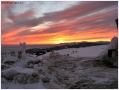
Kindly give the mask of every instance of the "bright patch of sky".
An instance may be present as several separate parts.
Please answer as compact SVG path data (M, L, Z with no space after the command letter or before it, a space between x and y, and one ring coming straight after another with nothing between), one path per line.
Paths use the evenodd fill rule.
M53 23L51 22L45 22L45 23L37 25L37 26L31 28L30 30L31 32L39 30L38 31L43 31L43 27L44 29L49 27L47 26ZM41 30L40 29L41 27Z
M24 1L22 5L20 7L20 3L19 5L15 5L13 9L13 11L15 14L19 14L23 13L28 10L31 9L35 10L36 14L35 17L42 17L44 13L54 12L59 11L65 10L65 9L77 4L81 2L77 1L32 1L26 2L28 1Z
M98 14L96 15L104 13L117 9L117 6L112 6L112 7L100 10L96 12L94 12L90 14L85 15L77 18L77 20L80 19L87 17L88 17ZM99 20L102 21L102 20L103 19Z

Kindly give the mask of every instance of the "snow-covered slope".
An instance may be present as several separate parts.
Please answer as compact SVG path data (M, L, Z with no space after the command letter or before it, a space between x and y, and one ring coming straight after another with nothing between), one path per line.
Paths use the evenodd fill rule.
M64 49L53 51L56 52L57 52L61 55L68 55L74 57L94 57L98 56L101 52L105 50L105 47L106 49L108 45L100 45L96 46L84 47L78 48L74 48ZM38 57L42 59L44 55L45 56L49 56L50 53L47 53Z

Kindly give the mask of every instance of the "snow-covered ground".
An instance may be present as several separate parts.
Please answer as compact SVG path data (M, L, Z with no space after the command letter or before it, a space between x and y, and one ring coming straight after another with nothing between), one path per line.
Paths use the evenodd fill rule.
M68 55L69 53L69 56L74 57L97 57L101 52L105 50L108 45L99 45L97 46L84 47L78 48L74 48L64 49L53 51L56 53L57 52L61 55ZM45 56L49 56L50 53L47 53L38 57L42 59L44 55Z
M73 48L58 50L53 52L49 52L41 56L37 57L30 55L26 54L23 58L19 59L15 57L7 55L8 56L4 55L2 60L1 63L2 68L1 75L2 75L1 82L1 88L4 89L67 89L71 88L84 89L108 89L112 88L117 89L118 85L118 69L116 68L111 68L107 67L101 62L96 58L100 53L106 49L108 45L100 45L98 46L94 46L82 48ZM9 56L10 58L10 59L8 58Z

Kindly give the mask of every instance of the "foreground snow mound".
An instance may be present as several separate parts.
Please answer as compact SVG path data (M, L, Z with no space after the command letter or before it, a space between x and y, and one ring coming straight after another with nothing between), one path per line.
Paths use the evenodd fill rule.
M25 69L18 71L17 77L16 75L14 78L14 82L17 83L28 84L31 83L29 84L36 83L39 81L39 77L38 72L33 69L25 68Z
M43 83L40 81L37 83L30 84L26 84L12 83L7 82L9 83L2 83L2 87L0 88L5 89L46 89L48 88L44 87Z
M21 83L25 84L30 83L35 83L39 81L39 77L38 72L33 69L28 68L14 67L15 68L10 68L2 71L2 77L4 77L8 80L10 80L16 83Z
M75 77L74 81L71 82L73 83L68 86L70 89L109 89L118 88L118 69L116 68L109 68L100 60L96 58L82 58L81 60L77 62L75 72L74 70L75 76Z
M7 55L7 57L6 55L2 61L4 63L11 65L15 63L19 60L18 58L13 56Z
M12 68L2 71L2 77L4 77L8 80L13 80L14 79L14 75L15 76L19 73L17 71Z

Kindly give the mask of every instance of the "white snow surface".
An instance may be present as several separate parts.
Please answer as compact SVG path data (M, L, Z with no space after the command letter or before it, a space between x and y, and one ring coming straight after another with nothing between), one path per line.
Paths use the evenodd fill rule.
M39 79L38 83L34 83L30 84L31 83L24 84L16 83L8 81L3 77L1 79L1 88L4 89L65 89L70 88L66 86L68 85L72 85L78 81L91 79L96 84L100 84L104 83L104 86L107 82L111 82L114 78L114 80L117 80L118 76L117 69L111 69L106 67L102 67L96 66L98 67L92 67L92 63L90 61L91 58L92 60L96 57L103 51L107 48L108 45L97 45L99 46L94 46L78 48L72 48L59 50L55 50L54 53L59 53L59 56L57 56L58 58L51 57L49 56L51 52L49 52L45 54L38 57L33 56L31 55L27 55L24 59L17 61L18 62L12 65L8 65L9 67L2 70L3 75L10 73L16 75L16 72L21 73L28 73L26 74L38 73L39 77ZM28 65L28 61L37 62L38 60L42 60L42 63L31 63ZM4 60L3 58L2 64L4 65ZM14 60L17 60L13 58L11 58ZM14 71L13 73L11 72ZM68 54L70 55L67 55ZM6 62L6 59L5 60Z
M4 57L4 61L2 62L11 61L15 61L19 59L13 56L7 55L8 56Z
M33 69L25 68L17 72L22 73L28 73L26 74L38 73Z
M4 89L46 89L46 87L44 87L42 82L40 80L38 83L28 84L24 84L10 83L6 83L2 84L1 88Z
M53 51L56 52L57 52L61 55L65 55L69 54L69 56L76 57L97 57L100 53L106 49L108 45L99 45L97 46L84 47L78 48L72 48L59 50ZM47 53L38 57L41 59L45 57L45 56L49 56L50 53ZM74 54L73 52L74 50ZM77 52L76 53L76 51L77 51Z

